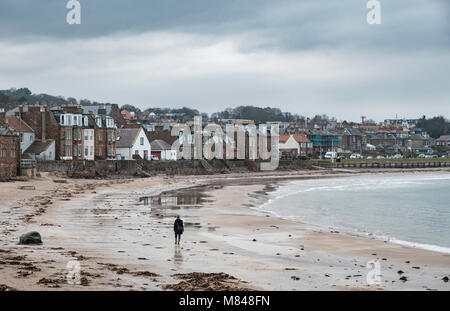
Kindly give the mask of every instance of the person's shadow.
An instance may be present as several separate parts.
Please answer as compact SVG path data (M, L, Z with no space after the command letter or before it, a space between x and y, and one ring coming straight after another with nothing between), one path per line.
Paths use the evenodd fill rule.
M183 258L181 250L181 246L179 245L175 245L174 254L174 262L176 266L181 266L182 262L183 262Z

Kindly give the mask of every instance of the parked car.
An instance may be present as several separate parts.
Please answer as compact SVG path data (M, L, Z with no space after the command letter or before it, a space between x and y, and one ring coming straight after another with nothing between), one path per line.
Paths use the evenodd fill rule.
M327 152L324 157L326 159L330 159L335 158L333 159L337 158L337 152Z
M154 161L158 161L159 160L158 156L154 155L151 155L151 160Z
M373 156L367 156L366 160L367 159L373 159Z
M420 154L416 157L421 158L426 158L425 154Z
M359 154L355 153L351 155L350 158L351 159L360 159L363 157Z
M375 158L378 159L385 159L385 157L381 155L379 155Z

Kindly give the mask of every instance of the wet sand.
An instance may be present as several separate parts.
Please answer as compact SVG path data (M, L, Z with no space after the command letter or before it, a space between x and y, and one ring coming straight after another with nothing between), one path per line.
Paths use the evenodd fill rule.
M234 174L215 176L185 176L111 180L67 180L66 184L57 184L52 180L61 178L45 174L39 180L0 184L0 218L2 237L0 244L0 284L20 290L180 290L184 289L235 290L255 289L276 290L449 290L449 283L442 280L450 271L450 256L438 253L363 238L351 237L340 234L300 229L297 224L253 210L249 206L260 204L275 181L291 178L320 178L346 176L350 174L315 171L298 171L251 174ZM368 286L365 278L369 270L366 265L371 259L378 259L381 265L381 284ZM41 232L44 244L35 246L17 245L20 234L35 230ZM81 285L67 284L67 262L77 260L81 266ZM180 215L185 222L186 229L180 246L175 246L172 228L175 215ZM36 190L17 190L22 185L34 185Z

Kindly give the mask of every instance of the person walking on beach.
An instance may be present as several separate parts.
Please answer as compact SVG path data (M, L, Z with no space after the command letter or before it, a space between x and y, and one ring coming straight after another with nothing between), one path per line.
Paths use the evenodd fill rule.
M174 223L175 240L175 244L179 244L180 243L181 235L184 231L184 227L183 222L180 218L178 215Z

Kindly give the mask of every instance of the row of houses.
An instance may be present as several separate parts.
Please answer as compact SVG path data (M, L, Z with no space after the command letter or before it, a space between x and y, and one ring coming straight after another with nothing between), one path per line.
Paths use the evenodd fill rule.
M41 160L131 160L135 159L158 160L176 160L178 155L171 147L173 143L178 137L171 136L170 131L176 121L167 119L167 126L156 129L148 129L132 114L105 105L87 106L69 104L50 109L45 105L22 105L11 114L7 115L0 109L0 177L13 176L21 159L28 159L32 161ZM303 128L301 124L280 124L279 150L282 154L294 156L299 155L304 156L321 155L329 151L348 152L429 152L432 146L450 151L450 136L443 136L435 141L426 133L415 127L403 128L390 122L388 127L366 125L356 126L326 126L326 128ZM228 123L246 127L255 125L254 121L250 120L221 119L217 124L225 128ZM236 141L236 137L225 136L219 139L224 143ZM246 145L245 158L251 158L248 145ZM192 128L193 124L189 122L185 124ZM188 142L193 143L193 135ZM204 136L203 145L208 140Z
M153 155L153 159L176 160L176 154L171 150L171 146L165 140L153 139L145 129L139 126L127 127L127 124L122 124L122 128L118 128L112 112L105 107L98 107L93 111L79 105L68 104L60 107L48 109L46 105L31 105L21 106L12 114L6 115L4 111L0 109L1 142L0 149L9 150L17 144L19 148L15 154L15 163L11 165L10 156L11 152L8 152L8 162L5 155L1 161L5 177L15 170L20 159L41 160L130 160L138 158L150 160Z

